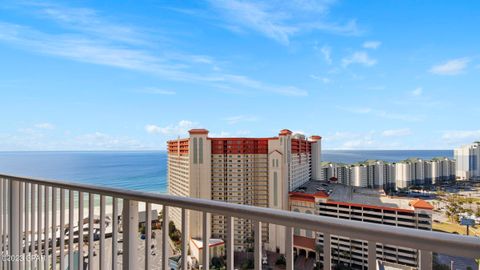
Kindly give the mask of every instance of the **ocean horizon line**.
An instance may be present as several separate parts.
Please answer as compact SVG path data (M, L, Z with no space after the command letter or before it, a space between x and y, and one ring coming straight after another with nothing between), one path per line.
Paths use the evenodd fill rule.
M139 152L166 152L166 149L162 149L140 150L142 149L134 150L110 150L106 149L104 150L99 149L97 150L0 150L0 153L13 153L20 152L18 153L33 152L60 152L79 153L84 152L88 153L95 152L122 152L126 153ZM453 151L453 149L345 149L340 148L336 149L322 149L322 151Z

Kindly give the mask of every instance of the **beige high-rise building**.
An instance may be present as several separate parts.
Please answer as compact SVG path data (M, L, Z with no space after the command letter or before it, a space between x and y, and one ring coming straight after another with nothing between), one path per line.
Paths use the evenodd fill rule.
M456 179L461 180L480 179L480 142L478 141L473 143L461 146L461 147L454 149L454 158L456 161Z
M294 134L288 129L281 130L278 136L261 138L214 138L208 137L208 130L202 129L191 129L187 138L168 141L168 190L171 195L209 199L234 203L288 210L288 193L310 180L320 180L321 168L321 136L312 136L307 139L304 135ZM236 219L234 224L235 232L235 250L244 250L250 247L253 237L253 224L251 220ZM284 253L284 232L282 227L269 224L265 224L263 230L263 238L264 248L268 250L279 250ZM226 234L226 219L222 216L211 216L211 231L212 237L224 239ZM202 217L191 210L189 217L190 238L202 238ZM172 209L170 215L173 222L180 228L181 222L181 214L179 209Z

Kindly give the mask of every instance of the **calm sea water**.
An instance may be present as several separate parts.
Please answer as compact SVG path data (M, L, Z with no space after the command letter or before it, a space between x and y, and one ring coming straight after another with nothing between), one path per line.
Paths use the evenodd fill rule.
M0 152L0 173L70 181L144 191L162 193L166 192L167 155L165 151L133 152L106 152ZM433 157L441 156L452 157L454 152L450 150L441 150L427 151L423 150L401 151L333 151L325 150L322 159L328 161L350 163L372 159L377 159L389 161L397 161L412 157L429 159Z

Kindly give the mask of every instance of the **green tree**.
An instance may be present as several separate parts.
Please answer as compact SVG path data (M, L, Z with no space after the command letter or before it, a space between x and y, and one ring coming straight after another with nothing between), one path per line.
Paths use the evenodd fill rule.
M276 264L278 266L285 266L286 264L286 259L284 255L282 255L277 259Z

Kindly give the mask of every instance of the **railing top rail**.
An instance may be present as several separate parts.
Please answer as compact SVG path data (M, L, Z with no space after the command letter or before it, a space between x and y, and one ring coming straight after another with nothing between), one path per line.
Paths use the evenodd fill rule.
M240 218L251 219L274 224L300 228L358 239L422 250L430 251L452 255L474 258L480 258L480 238L474 237L414 229L371 223L314 215L305 214L296 212L229 203L217 201L152 193L68 182L23 177L0 174L0 178L72 190L109 196L136 201L170 206Z

